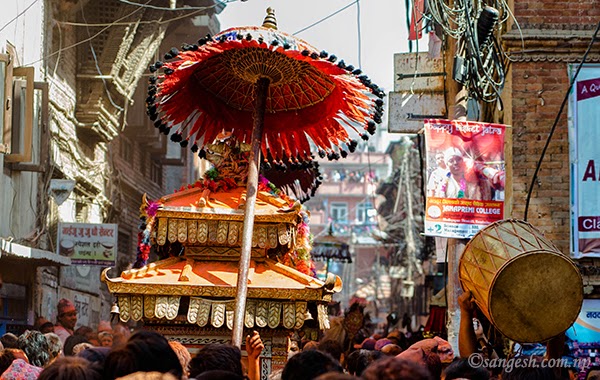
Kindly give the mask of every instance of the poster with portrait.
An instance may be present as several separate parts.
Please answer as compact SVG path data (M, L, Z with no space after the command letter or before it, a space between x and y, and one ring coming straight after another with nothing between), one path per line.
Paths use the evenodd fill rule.
M571 183L571 251L574 258L595 257L600 257L600 151L597 146L600 139L600 65L584 65L581 70L575 82L571 93L569 134Z
M504 148L506 125L479 122L427 119L424 125L426 148L426 196L425 235L449 238L470 238L487 225L504 218L504 193L505 171Z

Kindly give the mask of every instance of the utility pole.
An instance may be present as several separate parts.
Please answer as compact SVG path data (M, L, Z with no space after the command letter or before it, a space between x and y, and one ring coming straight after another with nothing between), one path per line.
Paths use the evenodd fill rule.
M447 307L447 326L448 340L455 352L458 352L458 337L460 322L460 309L458 303L458 298L462 292L460 285L458 269L460 256L464 250L468 239L461 239L447 238L447 280L446 285ZM446 104L453 104L448 109L449 119L465 121L467 118L467 103L468 93L467 89L453 79L452 75L447 75L446 84L447 88L446 99ZM446 67L453 68L454 62L454 58L457 52L457 41L453 38L447 38L447 44Z

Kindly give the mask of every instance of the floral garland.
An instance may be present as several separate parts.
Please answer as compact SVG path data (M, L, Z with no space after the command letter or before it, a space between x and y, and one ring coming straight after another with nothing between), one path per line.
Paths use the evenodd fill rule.
M459 184L459 190L457 194L456 198L460 199L465 197L466 189L466 181L464 177L460 179ZM442 184L441 188L442 196L446 196L447 194L446 193L449 182L451 177L451 173L447 173L443 183Z
M221 177L218 168L212 168L206 172L203 179L199 179L193 184L184 185L179 189L175 191L175 193L189 189L197 188L202 190L207 189L211 191L211 192L226 191L236 188L238 185L234 179L229 177L223 178Z
M150 240L150 235L154 224L156 212L162 206L157 202L147 202L145 194L142 207L140 209L140 221L136 253L136 260L133 265L133 268L142 268L147 264L151 247Z
M310 254L312 247L313 237L310 231L309 224L310 218L308 213L302 205L299 214L299 222L296 228L296 243L294 249L286 253L282 260L285 265L292 267L305 274L316 277L316 269L314 263L311 258ZM267 192L274 196L279 197L287 202L289 207L299 204L297 200L288 196L280 189L263 176L259 174L258 190Z

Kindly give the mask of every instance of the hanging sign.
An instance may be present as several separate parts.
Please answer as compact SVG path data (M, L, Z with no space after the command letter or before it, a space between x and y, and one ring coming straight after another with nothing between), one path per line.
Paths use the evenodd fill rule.
M571 251L574 258L595 257L600 257L600 151L597 146L600 138L600 68L595 64L582 67L573 88L575 89L571 95L569 136L571 183Z
M116 224L97 224L75 223L59 223L57 241L57 253L64 256L70 257L72 264L87 265L98 265L109 266L114 264L117 251L117 239L118 233Z
M425 235L452 238L470 238L490 223L504 219L504 196L505 174L504 145L506 125L466 121L456 121L433 119L426 119L424 126L426 145L426 204Z

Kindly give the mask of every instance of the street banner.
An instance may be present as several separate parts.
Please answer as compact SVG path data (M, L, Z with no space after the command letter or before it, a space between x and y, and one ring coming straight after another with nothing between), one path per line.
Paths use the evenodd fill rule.
M93 265L112 266L115 262L117 250L117 239L118 233L116 224L65 223L59 223L57 241L57 253L64 256L70 257L73 265Z
M584 299L581 310L576 321L574 323L566 332L567 337L572 340L581 343L600 343L600 299Z
M595 257L600 257L600 151L597 146L600 139L600 67L596 65L585 65L581 70L574 85L574 90L571 95L569 135L571 183L571 251L574 258Z
M466 121L427 119L424 124L426 147L426 204L425 235L449 238L470 238L490 223L504 219L504 193L505 171L504 148L506 125Z

